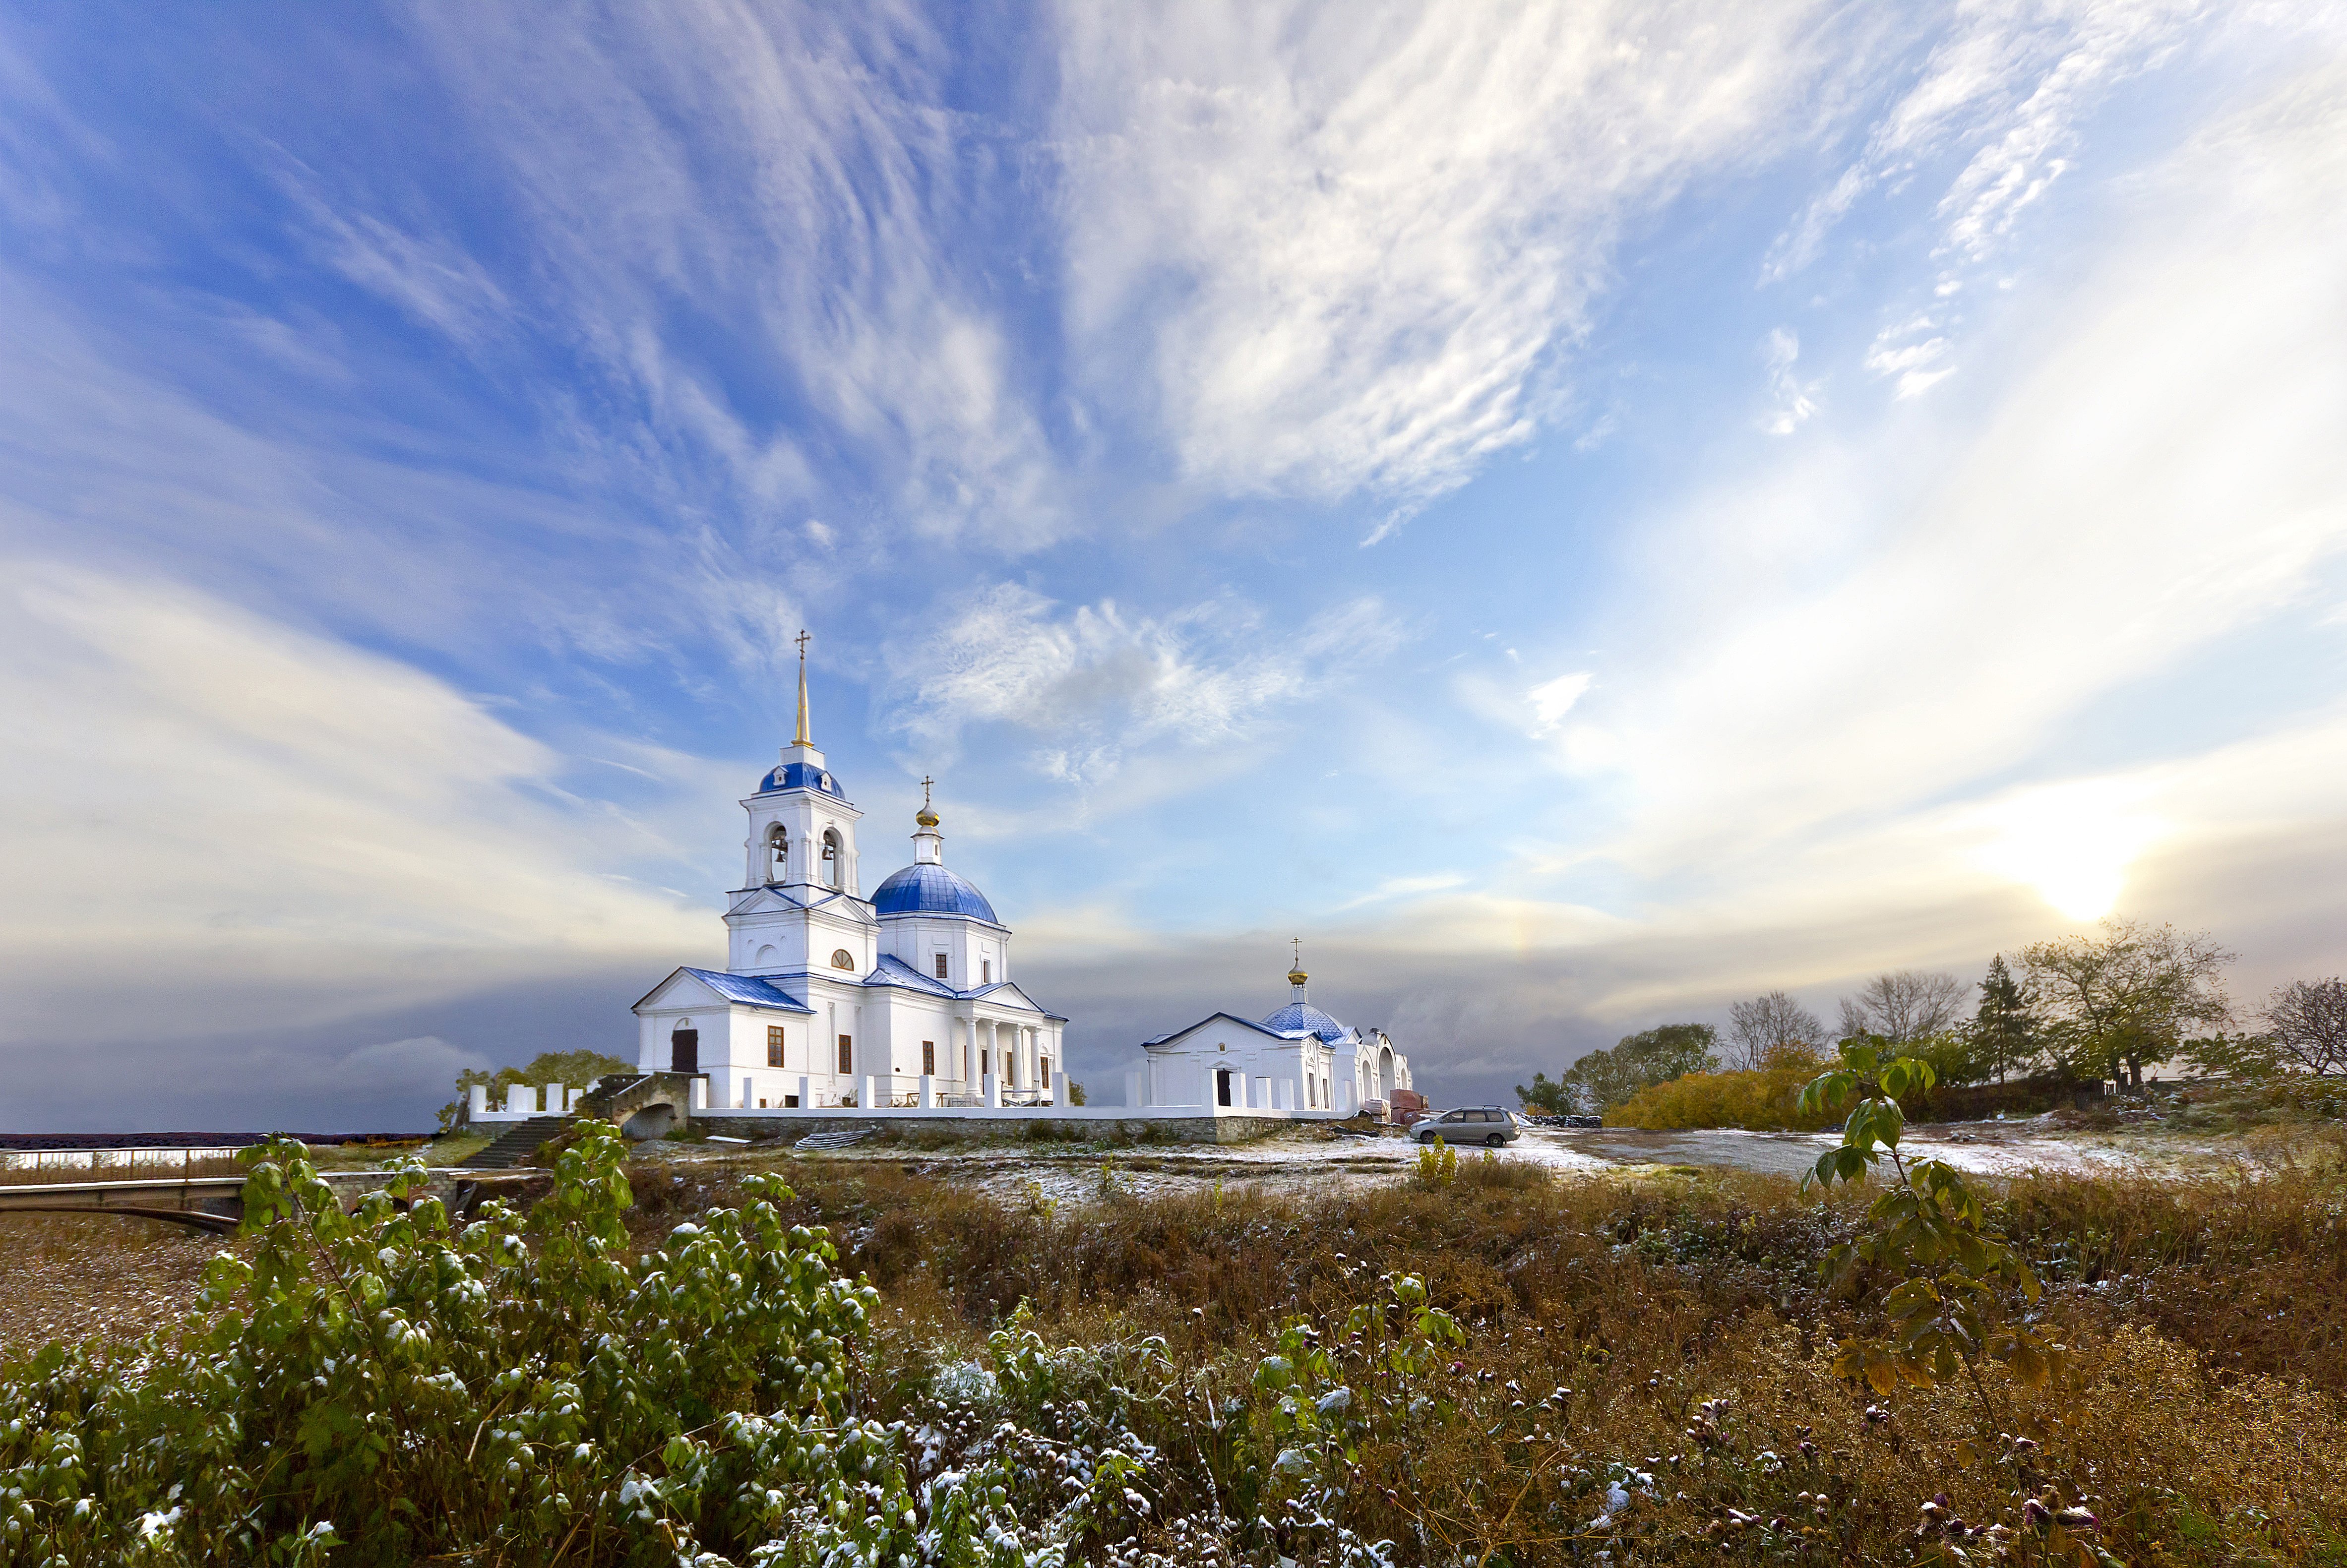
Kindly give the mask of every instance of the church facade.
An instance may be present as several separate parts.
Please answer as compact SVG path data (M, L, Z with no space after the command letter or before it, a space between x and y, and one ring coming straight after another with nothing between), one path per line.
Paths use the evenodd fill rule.
M1128 1102L1142 1106L1200 1106L1348 1115L1390 1102L1394 1091L1413 1088L1409 1061L1382 1030L1348 1027L1309 1002L1307 977L1299 961L1286 976L1292 993L1288 1005L1257 1021L1218 1010L1191 1026L1144 1041L1143 1065L1128 1074Z
M864 893L857 835L861 815L811 741L803 652L796 737L743 805L747 816L744 882L728 896L726 969L679 968L637 1002L641 1071L707 1075L711 1109L1065 1105L1063 1019L1030 999L1013 979L1010 931L978 888L945 866L938 814L926 803L916 819L911 862Z

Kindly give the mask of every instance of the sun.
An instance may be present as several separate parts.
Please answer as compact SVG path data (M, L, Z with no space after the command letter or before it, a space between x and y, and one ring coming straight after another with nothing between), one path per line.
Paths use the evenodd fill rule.
M1992 835L1976 857L1986 869L2032 887L2051 907L2072 920L2087 923L2109 914L2120 899L2131 866L2163 831L2163 824L2137 808L2137 790L2104 781L2049 786L2018 794L1989 809Z

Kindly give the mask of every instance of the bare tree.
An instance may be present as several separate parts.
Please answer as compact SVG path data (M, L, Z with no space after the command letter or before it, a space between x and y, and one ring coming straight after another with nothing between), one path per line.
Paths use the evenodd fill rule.
M2347 985L2338 977L2320 981L2295 980L2274 990L2261 1016L2280 1055L2317 1075L2347 1072Z
M1794 1045L1813 1050L1825 1044L1825 1027L1819 1019L1780 989L1747 1002L1739 1002L1731 1007L1729 1065L1746 1071L1758 1069L1772 1053Z
M1856 997L1842 999L1840 1005L1842 1037L1874 1034L1901 1044L1943 1031L1957 1020L1968 988L1955 976L1935 971L1901 970L1879 974L1862 987Z

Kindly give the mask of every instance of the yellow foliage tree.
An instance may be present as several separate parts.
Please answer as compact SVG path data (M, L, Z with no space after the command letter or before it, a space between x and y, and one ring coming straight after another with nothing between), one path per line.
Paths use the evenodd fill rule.
M1822 1062L1811 1049L1794 1042L1771 1048L1758 1070L1690 1073L1667 1082L1648 1087L1606 1113L1605 1126L1655 1130L1676 1130L1730 1127L1755 1130L1815 1130L1831 1124L1830 1114L1799 1109L1800 1091Z

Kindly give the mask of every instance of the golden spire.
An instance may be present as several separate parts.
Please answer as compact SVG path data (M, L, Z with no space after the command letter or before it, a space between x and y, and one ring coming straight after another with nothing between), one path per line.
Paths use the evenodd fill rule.
M1307 983L1308 977L1302 968L1300 958L1300 938L1292 938L1292 944L1295 950L1292 968L1286 977L1291 986L1301 987Z
M796 640L799 647L799 671L796 733L794 744L807 747L812 744L809 730L809 709L805 649L810 635L803 629Z
M922 782L924 792L924 803L920 812L917 814L917 825L927 829L935 829L938 825L940 820L931 805L930 794L933 780L926 775Z

